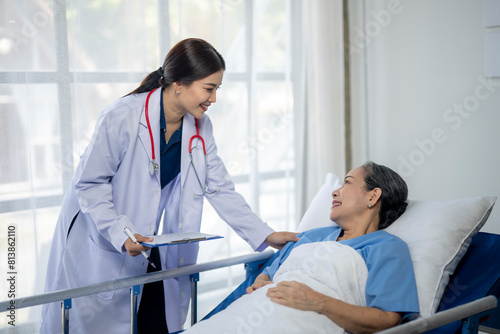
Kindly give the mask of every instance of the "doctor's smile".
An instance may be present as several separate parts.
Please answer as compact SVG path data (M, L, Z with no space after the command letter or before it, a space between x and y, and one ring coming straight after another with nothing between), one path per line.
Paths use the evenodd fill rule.
M208 108L210 105L206 105L200 104L200 106L203 110L204 111L206 112Z
M188 84L180 82L175 82L170 86L163 89L165 115L167 122L171 121L174 122L187 113L198 119L201 119L210 106L217 101L216 94L217 89L221 86L224 70L219 70L205 77Z

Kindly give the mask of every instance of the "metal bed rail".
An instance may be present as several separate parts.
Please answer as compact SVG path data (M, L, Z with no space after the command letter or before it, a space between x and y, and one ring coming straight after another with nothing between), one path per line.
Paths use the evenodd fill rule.
M481 319L486 317L493 312L499 305L498 299L494 296L490 295L465 304L424 317L421 317L407 323L382 331L378 332L378 334L394 334L403 333L407 334L422 333L456 321L463 320L462 329L462 334L471 333L478 333L479 325Z
M271 249L264 252L248 254L220 260L172 269L131 277L118 279L76 288L55 291L27 297L23 297L0 302L0 313L9 311L9 307L13 305L18 309L36 306L60 301L62 310L62 319L63 333L69 333L69 312L71 308L71 299L113 290L117 290L125 288L130 288L131 296L131 334L137 333L137 298L140 292L140 286L145 284L172 278L190 275L192 287L191 322L193 325L197 320L197 300L196 296L197 292L197 283L199 280L199 273L240 264L244 264L250 270L255 267L255 263L260 263L271 257L275 253Z

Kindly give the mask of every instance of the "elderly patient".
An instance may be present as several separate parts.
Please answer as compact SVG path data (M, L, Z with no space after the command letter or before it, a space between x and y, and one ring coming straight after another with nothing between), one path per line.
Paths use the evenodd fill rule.
M418 301L413 268L407 245L399 238L383 230L394 222L405 210L408 191L406 182L390 168L367 161L363 166L351 170L345 178L342 187L332 193L333 199L330 217L338 226L319 228L301 233L298 242L287 244L280 252L279 257L257 277L254 283L247 289L248 293L214 316L193 326L187 333L346 333L371 333L400 324L405 314L419 312Z

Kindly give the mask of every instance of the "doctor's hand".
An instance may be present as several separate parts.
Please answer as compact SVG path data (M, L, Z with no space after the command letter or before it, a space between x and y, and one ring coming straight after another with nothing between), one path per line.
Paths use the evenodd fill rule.
M144 245L134 243L130 238L129 238L125 241L124 246L130 256L134 257L140 255L141 255L141 251L146 251L150 249L150 247L142 246ZM153 241L153 238L146 237L139 234L134 235L138 242L144 242Z
M269 276L261 273L262 274L259 274L252 285L246 289L247 294L250 294L261 287L272 283Z
M296 242L300 239L296 237L298 233L290 232L275 232L271 234L265 239L266 244L274 248L279 249L283 248L288 242Z

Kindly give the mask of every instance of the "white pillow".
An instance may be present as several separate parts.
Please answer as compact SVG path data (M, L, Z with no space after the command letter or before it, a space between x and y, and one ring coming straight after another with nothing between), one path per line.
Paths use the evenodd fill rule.
M486 222L496 200L495 196L480 197L441 201L423 201L411 200L404 214L389 227L385 230L399 237L407 243L411 254L416 278L421 316L425 316L435 312L451 275L470 244L472 238ZM331 192L341 186L338 177L328 173L326 181L312 202L299 225L299 233L313 228L335 225L329 218L332 199Z
M436 312L445 288L458 263L468 249L472 238L485 223L496 201L496 196L479 197L442 201L423 201L411 200L404 214L385 230L399 237L408 244L412 258L417 285L421 315L426 316Z
M341 187L342 183L337 176L329 172L326 176L325 182L317 193L303 217L296 231L301 232L315 228L335 225L335 223L330 220L330 213L333 199L332 194L333 191Z

